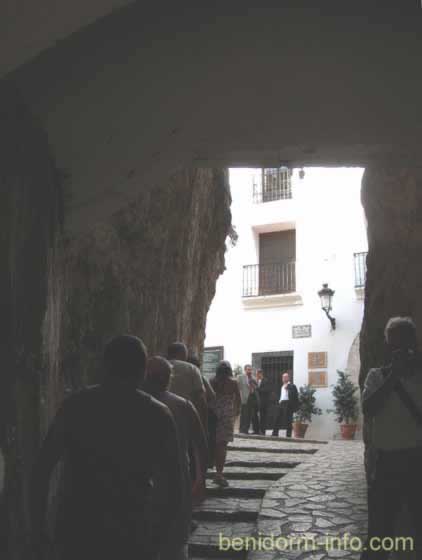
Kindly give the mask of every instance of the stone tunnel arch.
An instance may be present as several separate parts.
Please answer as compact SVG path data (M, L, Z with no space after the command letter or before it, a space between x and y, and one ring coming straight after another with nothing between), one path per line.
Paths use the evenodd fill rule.
M229 165L343 164L367 166L363 183L363 200L368 220L369 248L365 313L360 346L362 382L368 368L383 361L382 327L390 314L411 314L422 323L422 302L419 297L422 199L420 105L422 82L415 68L421 67L420 11L365 16L333 15L325 17L316 9L254 9L238 18L218 16L210 6L205 17L196 9L183 16L170 10L158 18L139 2L114 2L123 9L99 19L110 11L105 2L90 0L83 14L80 1L74 3L77 17L67 24L52 17L36 38L27 32L35 26L24 11L14 22L1 49L0 130L1 213L0 252L5 264L0 273L1 318L0 323L4 356L0 395L0 441L10 468L6 484L20 490L8 513L16 560L25 537L23 495L41 430L63 396L64 382L75 383L75 371L84 374L76 360L79 351L64 333L76 333L62 309L72 298L68 286L92 287L90 273L101 275L97 296L85 309L98 311L107 297L114 329L140 329L139 322L132 312L134 299L153 293L155 303L160 289L166 292L166 314L154 309L148 314L152 348L158 347L157 333L176 336L191 317L191 341L201 329L214 278L222 269L222 249L229 224L228 200L222 168ZM152 259L160 248L161 275L170 282L164 285L144 276L144 291L132 282L115 308L106 294L122 288L120 270L140 257L129 243L136 235ZM181 242L195 241L197 260L174 244L174 230L157 227L176 207L180 215L206 223L212 243L205 243L198 228L185 227ZM93 361L101 343L92 334L90 315L81 313L84 330L76 335L89 360ZM188 265L190 280L197 279L195 291L186 290L182 271ZM163 209L156 201L168 197L169 205ZM166 315L172 316L171 334L166 328ZM97 250L100 258L92 263L88 257ZM119 250L121 237L128 243L125 251ZM151 229L144 210L156 221ZM84 235L74 246L72 234ZM172 276L183 280L170 287ZM67 379L61 375L66 361ZM40 406L33 405L41 392ZM92 223L101 224L93 233Z

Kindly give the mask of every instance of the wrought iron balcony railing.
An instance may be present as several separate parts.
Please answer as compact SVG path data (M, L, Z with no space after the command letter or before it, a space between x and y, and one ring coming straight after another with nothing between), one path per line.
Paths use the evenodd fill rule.
M295 261L290 262L250 265L243 266L243 297L248 297L270 295L283 294L295 292L296 288L296 278Z
M255 203L259 203L292 198L291 174L291 170L285 166L280 168L263 168L260 173L256 174L253 181L253 200Z
M365 286L367 266L366 268L366 260L367 252L360 252L358 253L354 253L354 259L355 281L355 288L361 288Z

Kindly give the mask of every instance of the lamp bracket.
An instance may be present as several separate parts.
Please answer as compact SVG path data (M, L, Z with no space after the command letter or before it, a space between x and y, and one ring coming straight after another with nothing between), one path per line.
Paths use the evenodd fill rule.
M330 315L329 310L323 308L324 311L331 324L331 330L335 330L336 328L336 319Z

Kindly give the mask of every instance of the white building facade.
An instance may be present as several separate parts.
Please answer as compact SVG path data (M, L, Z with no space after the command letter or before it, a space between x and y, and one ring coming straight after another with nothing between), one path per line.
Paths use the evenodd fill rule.
M333 415L325 411L332 407L331 388L337 378L337 370L348 370L356 383L359 364L357 342L363 315L363 294L367 245L365 219L360 200L360 187L363 170L358 168L307 168L303 170L274 169L230 169L233 223L239 237L235 247L229 247L226 256L226 270L217 283L216 294L207 318L205 348L216 348L233 366L251 363L273 379L276 391L280 372L290 371L297 387L310 383L317 387L317 404L323 411L322 416L315 416L307 434L308 438L329 439L338 436L339 428ZM334 290L331 315L336 318L336 328L332 329L330 322L323 311L318 293L324 283Z

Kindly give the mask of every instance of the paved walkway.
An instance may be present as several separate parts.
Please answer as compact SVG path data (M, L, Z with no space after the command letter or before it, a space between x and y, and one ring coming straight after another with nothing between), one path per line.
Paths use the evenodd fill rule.
M328 541L329 536L338 537L346 533L354 537L364 537L366 517L366 494L362 458L363 448L360 442L329 442L331 443L252 437L237 437L230 448L227 461L226 476L230 482L230 488L218 489L208 480L208 499L193 513L200 526L192 535L190 543L191 557L198 560L208 558L235 558L255 560L295 559L322 560L333 558L357 559L360 555L344 548L344 541ZM247 544L249 548L249 554L244 549ZM327 550L332 545L333 550Z
M361 555L355 550L366 537L367 508L366 497L366 485L363 466L363 447L360 442L348 441L334 441L321 448L308 462L304 462L276 483L267 491L263 500L257 524L258 535L285 537L274 544L275 550L250 552L249 560L301 559L324 560L329 558L358 559ZM350 542L343 539L344 534L354 538ZM267 548L272 547L273 539L268 539Z

